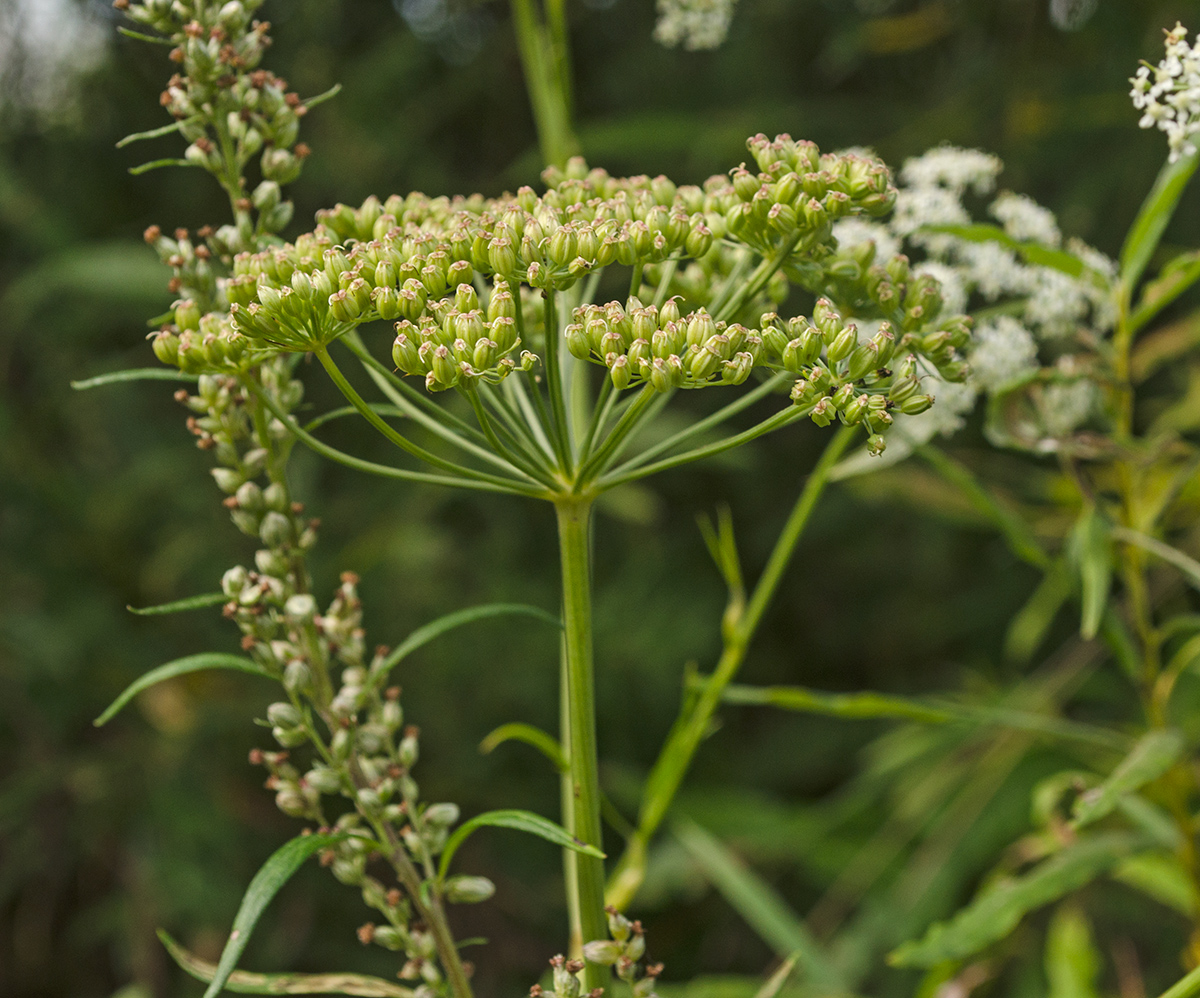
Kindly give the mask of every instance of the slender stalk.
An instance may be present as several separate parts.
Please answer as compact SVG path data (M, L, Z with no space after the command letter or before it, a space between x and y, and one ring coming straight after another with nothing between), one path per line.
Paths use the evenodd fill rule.
M556 501L562 577L566 692L565 719L570 781L570 828L578 840L601 848L601 812L596 733L589 536L591 499L574 496ZM568 861L573 865L575 894L571 916L572 928L578 926L581 942L607 938L607 922L604 910L604 865L601 859L572 852ZM606 967L588 962L584 971L585 991L606 986L608 975Z
M527 476L550 488L555 486L554 480L543 469L539 467L520 451L520 441L515 441L518 451L510 450L499 437L484 406L477 389L473 387L464 389L464 393L470 402L481 428L496 453L502 456L512 466L518 469Z
M564 0L546 0L547 17L544 21L539 17L534 0L512 0L513 17L524 74L537 129L543 162L563 167L569 158L578 153L579 145L572 126L571 91L566 11Z
M550 432L563 469L569 474L573 465L559 350L560 342L556 305L556 294L552 291L543 291L546 380L551 412Z
M644 787L637 828L629 840L609 883L606 900L621 910L629 905L644 879L647 846L666 815L726 689L740 669L757 628L776 591L812 513L829 480L830 472L855 436L857 427L842 427L833 437L809 476L743 611L735 613L725 629L723 651L713 672L706 679L698 696L683 707Z

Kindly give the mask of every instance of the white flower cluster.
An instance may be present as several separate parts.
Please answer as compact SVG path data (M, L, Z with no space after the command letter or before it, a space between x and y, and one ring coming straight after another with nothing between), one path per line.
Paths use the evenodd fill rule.
M1004 190L989 207L990 213L1001 222L1007 234L1016 240L1025 241L1030 240L1052 247L1059 247L1062 238L1053 213L1026 196Z
M732 18L736 0L657 0L658 19L654 32L654 39L665 47L675 47L681 45L688 50L715 49L725 40Z
M1132 87L1130 94L1134 107L1144 113L1138 124L1143 128L1157 127L1168 136L1170 162L1197 153L1194 137L1200 130L1200 37L1194 46L1187 42L1187 30L1179 23L1166 34L1164 59L1155 67L1145 63L1130 80Z
M1032 335L1024 325L1011 316L1003 315L980 323L977 327L974 348L970 356L970 364L975 383L986 392L994 392L1004 389L1037 367L1037 346Z

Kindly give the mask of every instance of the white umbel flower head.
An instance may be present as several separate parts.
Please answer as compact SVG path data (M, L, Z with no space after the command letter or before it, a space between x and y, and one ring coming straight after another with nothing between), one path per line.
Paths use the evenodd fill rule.
M1023 375L1037 368L1037 347L1031 332L1012 316L999 316L978 325L975 336L976 345L969 358L972 377L978 386L989 393L998 391L1012 384Z
M997 157L979 150L965 149L948 145L944 145L928 151L920 156L906 160L901 171L901 180L905 186L922 188L939 187L948 189L960 195L969 189L978 194L986 194L994 189L996 178L1003 166L1002 161Z
M688 50L716 49L726 38L737 0L657 0L658 21L654 30L654 39L665 47L673 48L681 45Z
M1058 248L1062 238L1053 213L1027 196L1004 190L992 203L989 208L990 213L1001 222L1007 234L1014 239L1021 241L1034 241L1047 246Z
M1197 153L1194 138L1200 130L1200 39L1192 46L1187 41L1187 30L1178 22L1175 28L1166 33L1164 58L1155 67L1144 63L1130 80L1132 87L1130 94L1134 107L1144 113L1138 124L1143 128L1156 127L1168 136L1170 162Z

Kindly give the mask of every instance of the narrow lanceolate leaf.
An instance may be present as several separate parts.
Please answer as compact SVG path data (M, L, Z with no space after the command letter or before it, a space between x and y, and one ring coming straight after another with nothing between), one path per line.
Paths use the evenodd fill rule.
M305 974L275 973L268 974L234 970L224 985L226 991L245 994L281 995L298 994L333 994L353 996L357 998L411 998L416 993L411 989L373 976L347 973ZM216 973L216 965L201 959L183 947L161 928L158 937L178 965L191 976L205 983L211 982Z
M846 694L817 691L801 687L758 687L731 683L722 693L722 701L733 704L772 706L798 712L822 714L856 719L892 718L929 723L944 723L955 719L955 713L927 704L915 699L869 692ZM697 684L703 680L697 676Z
M1159 998L1190 998L1200 992L1200 966L1186 975L1160 995Z
M1190 877L1177 855L1166 851L1140 853L1125 860L1113 870L1112 877L1191 920L1197 908L1198 898Z
M950 920L933 925L922 939L905 943L890 954L889 961L894 967L930 967L942 961L965 959L1009 935L1027 913L1059 900L1104 874L1134 850L1140 840L1130 835L1114 833L1080 839L1022 875L1005 879L988 887Z
M1115 539L1141 548L1172 565L1184 574L1190 584L1195 588L1200 589L1200 562L1174 547L1140 532L1122 527L1114 527L1111 534Z
M1164 165L1130 229L1120 255L1121 281L1130 291L1136 286L1161 238L1188 183L1200 162L1200 151Z
M215 998L224 988L249 940L251 934L266 907L280 889L310 856L346 838L346 834L309 834L295 837L270 856L248 886L234 921L232 930L203 998Z
M160 615L169 614L213 606L227 602L228 598L224 593L218 592L189 597L168 603L142 608L127 606L128 611L137 615Z
M1112 576L1112 560L1109 525L1095 507L1088 505L1076 523L1069 542L1071 554L1079 575L1082 607L1080 633L1083 638L1090 640L1096 636L1107 606Z
M229 669L270 678L272 674L250 659L223 653L203 653L174 660L148 672L130 684L94 722L97 727L104 725L124 707L134 696L153 685L168 679L194 672L209 669Z
M1159 276L1147 284L1129 322L1134 330L1140 329L1159 312L1200 279L1200 251L1189 251L1178 255L1166 264Z
M507 741L519 741L531 746L543 754L560 773L565 773L569 768L568 762L557 739L541 729L525 723L513 722L498 727L486 736L480 743L480 751L486 755Z
M595 847L583 842L559 825L537 814L521 810L498 810L481 814L463 823L451 835L444 846L439 865L439 878L444 878L454 855L465 840L475 831L484 827L510 828L535 835L555 845L598 858L605 858L605 854Z
M1096 983L1102 964L1088 920L1081 910L1074 905L1066 904L1056 911L1048 929L1045 950L1045 967L1048 984L1047 998L1098 998Z
M1009 625L1004 644L1005 656L1010 660L1022 663L1030 661L1044 639L1063 605L1071 594L1071 583L1067 573L1061 562L1057 562L1045 572L1042 580L1024 605L1014 616Z
M445 633L463 625L494 617L510 615L522 615L532 617L560 629L561 621L557 616L537 607L523 604L493 603L469 608L447 614L418 629L390 653L380 667L380 673L384 674L410 654Z
M793 958L813 984L839 991L846 990L839 971L828 960L802 920L770 886L722 843L699 825L689 821L679 821L673 825L674 834L713 885L756 932L783 959Z
M971 242L994 242L1017 253L1032 265L1049 267L1076 278L1085 276L1098 286L1105 286L1107 281L1104 275L1088 266L1080 257L1066 251L1050 248L1037 243L1016 240L1000 227L982 223L962 226L945 225L927 226L925 231L949 234Z
M1115 809L1123 797L1134 792L1164 774L1182 754L1185 740L1179 731L1171 729L1151 731L1141 738L1106 780L1098 786L1082 794L1075 803L1072 816L1074 827L1081 828L1106 816Z
M69 382L74 390L83 390L115 383L140 380L159 380L196 382L197 375L188 375L176 370L165 368L130 369L112 372L86 379Z

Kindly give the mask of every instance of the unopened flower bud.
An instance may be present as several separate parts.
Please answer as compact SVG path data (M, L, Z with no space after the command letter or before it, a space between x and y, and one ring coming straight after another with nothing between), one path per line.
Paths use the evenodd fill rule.
M284 609L290 620L297 623L306 623L315 617L317 610L316 601L312 595L307 593L297 593L287 599Z
M447 879L444 884L443 890L446 900L451 903L477 903L485 901L492 897L495 892L495 884L486 877L477 876L458 875Z

